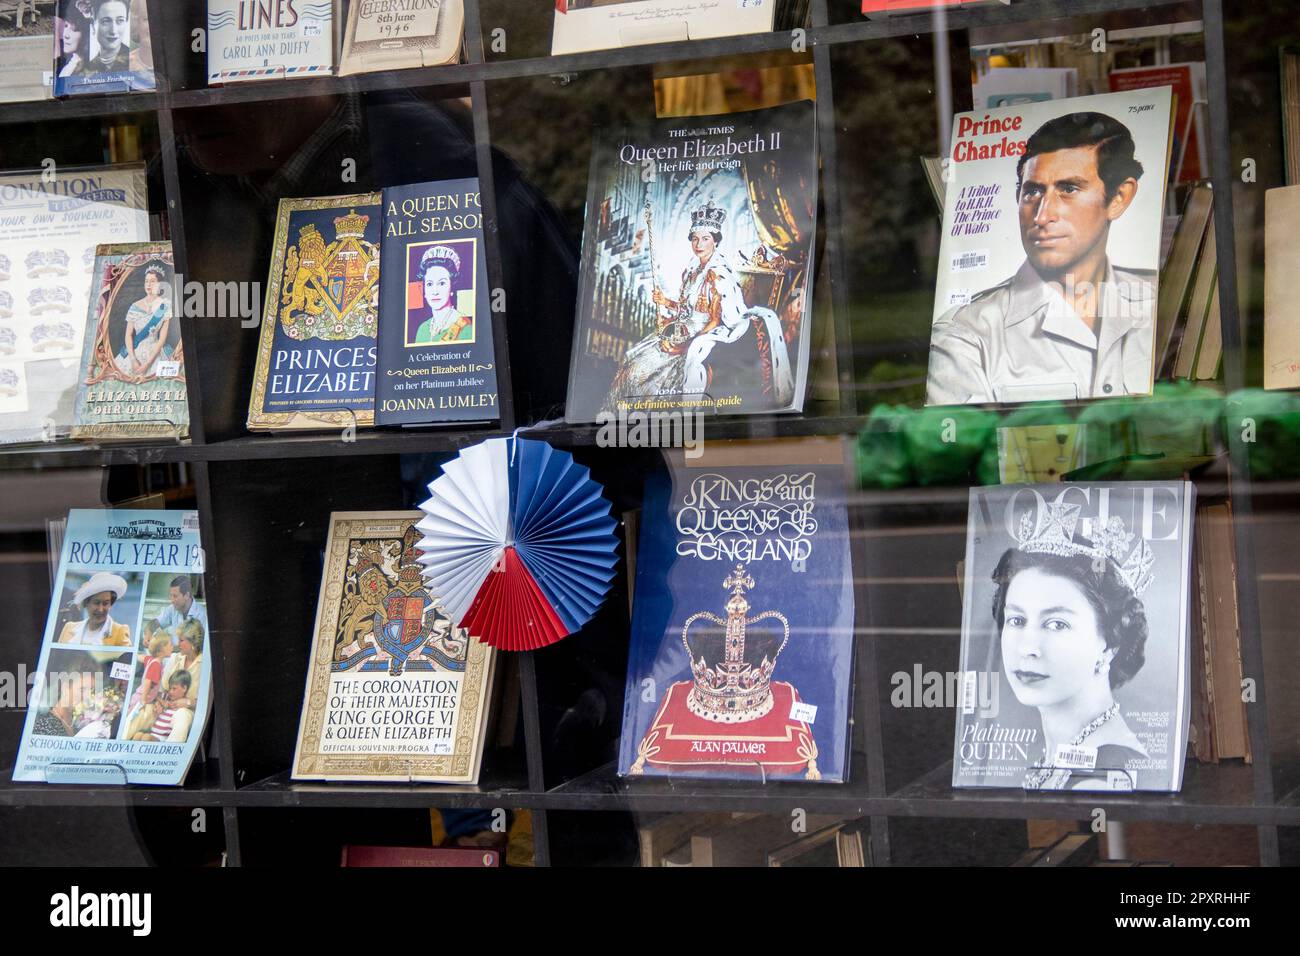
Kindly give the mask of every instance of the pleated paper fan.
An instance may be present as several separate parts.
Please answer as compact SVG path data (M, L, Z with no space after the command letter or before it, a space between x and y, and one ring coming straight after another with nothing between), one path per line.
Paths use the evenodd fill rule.
M443 474L429 484L430 498L420 505L425 515L416 525L424 535L419 544L424 581L457 625L488 644L507 650L529 650L549 645L583 627L603 601L614 577L617 541L609 503L585 466L575 463L571 455L542 441L500 437L472 446L443 466Z

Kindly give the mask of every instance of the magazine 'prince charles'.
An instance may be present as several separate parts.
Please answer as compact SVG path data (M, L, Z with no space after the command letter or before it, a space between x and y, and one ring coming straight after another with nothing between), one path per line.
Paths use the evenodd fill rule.
M1098 112L1077 112L1051 119L1029 137L1017 166L1017 201L1020 235L1027 258L1015 275L943 314L933 326L926 404L1014 402L1148 394L1151 389L1155 272L1112 265L1107 253L1110 230L1132 206L1143 171L1130 130L1114 118Z

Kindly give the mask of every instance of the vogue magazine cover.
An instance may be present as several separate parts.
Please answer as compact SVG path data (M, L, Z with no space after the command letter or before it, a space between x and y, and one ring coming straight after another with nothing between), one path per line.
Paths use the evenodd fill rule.
M842 446L837 440L713 443L701 460L669 455L670 468L647 479L636 565L635 594L619 770L625 776L673 775L747 779L842 782L846 779L853 648L854 596L844 493Z
M1028 103L961 114L954 117L934 307L927 390L927 405L1065 400L1150 394L1153 383L1153 345L1160 242L1170 138L1171 96L1168 86L1110 94Z
M965 571L961 664L962 684L956 728L952 783L954 787L1177 791L1181 786L1189 720L1189 589L1195 489L1189 482L1014 485L971 489Z
M814 103L805 101L772 108L717 116L668 119L602 136L593 153L580 279L579 319L574 340L566 419L572 423L590 422L603 412L696 410L722 414L801 411L803 406L810 341L808 314L811 298L818 176Z

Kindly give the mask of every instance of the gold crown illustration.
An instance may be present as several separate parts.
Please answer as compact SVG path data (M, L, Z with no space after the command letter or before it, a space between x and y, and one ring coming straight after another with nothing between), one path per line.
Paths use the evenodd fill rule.
M726 619L707 611L693 613L682 626L682 641L690 658L693 684L686 703L690 712L706 720L722 723L739 723L757 719L769 713L773 705L771 678L777 658L788 642L790 629L788 619L778 611L770 610L748 617L750 605L744 594L755 587L755 581L741 563L724 580L722 586L732 592L725 605Z
M336 238L341 239L353 238L364 239L365 230L370 218L369 215L357 214L355 210L349 210L348 215L337 217L334 221L336 229Z
M1103 524L1088 518L1080 518L1081 505L1056 502L1048 504L1046 513L1026 513L1021 516L1017 538L1020 550L1027 553L1041 553L1069 556L1078 555L1092 557L1094 571L1101 574L1107 561L1111 562L1116 571L1135 596L1140 596L1153 581L1154 556L1147 542L1141 538L1136 546L1130 546L1134 536L1119 516L1112 516Z
M704 206L692 212L691 230L706 228L713 231L721 232L723 223L726 217L726 211L714 205L711 199Z

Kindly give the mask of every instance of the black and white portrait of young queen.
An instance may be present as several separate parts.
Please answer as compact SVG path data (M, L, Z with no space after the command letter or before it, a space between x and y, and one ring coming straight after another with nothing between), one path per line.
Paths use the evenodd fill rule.
M1006 487L971 502L992 520L980 530L972 518L973 558L964 631L963 670L985 668L999 683L997 713L988 719L963 711L958 720L955 785L1019 787L1029 790L1177 790L1186 742L1186 656L1185 493L1179 498L1176 485L1160 486L1150 496L1115 485L1033 492Z
M1152 227L1152 242L1158 242L1159 218L1130 214L1142 186L1160 196L1161 167L1144 171L1130 127L1106 112L1084 111L1057 116L1041 124L1028 138L1015 166L1014 196L1020 240L1026 258L1013 275L953 306L934 321L926 398L929 405L1099 398L1151 392L1156 271L1112 261L1108 251L1113 232Z

